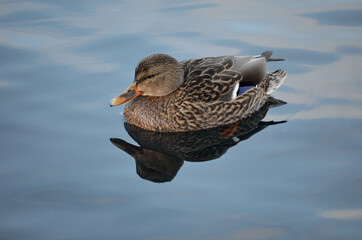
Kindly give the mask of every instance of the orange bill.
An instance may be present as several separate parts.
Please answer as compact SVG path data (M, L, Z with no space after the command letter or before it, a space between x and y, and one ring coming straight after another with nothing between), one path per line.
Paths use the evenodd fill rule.
M110 105L112 107L118 105L120 105L137 97L138 96L143 94L143 92L137 90L136 85L135 83L133 84L123 92L120 96L116 97L111 100Z

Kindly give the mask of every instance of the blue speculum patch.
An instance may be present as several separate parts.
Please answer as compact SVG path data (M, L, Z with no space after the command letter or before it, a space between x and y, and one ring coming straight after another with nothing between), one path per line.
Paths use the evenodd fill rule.
M240 87L239 88L239 89L237 93L237 96L239 96L248 90L256 86L242 86Z

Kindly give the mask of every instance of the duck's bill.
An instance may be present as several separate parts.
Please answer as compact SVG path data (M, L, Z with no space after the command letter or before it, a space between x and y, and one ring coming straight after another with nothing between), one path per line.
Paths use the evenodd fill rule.
M142 92L137 89L135 84L132 84L129 88L124 91L120 96L116 97L111 100L110 105L111 107L115 106L120 105L137 97L138 96L143 94L143 92Z

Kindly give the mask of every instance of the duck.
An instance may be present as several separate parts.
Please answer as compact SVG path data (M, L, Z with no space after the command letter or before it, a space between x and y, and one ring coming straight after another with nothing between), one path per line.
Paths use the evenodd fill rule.
M135 77L133 83L119 96L112 99L110 103L111 107L127 103L124 109L123 114L125 121L143 129L160 132L181 132L196 131L231 124L246 118L261 108L274 91L280 87L288 73L281 69L267 73L267 63L273 61L281 61L286 60L281 58L271 58L273 51L265 51L259 55L253 56L232 56L208 57L185 60L180 62L168 54L158 53L149 56L141 60L135 70Z

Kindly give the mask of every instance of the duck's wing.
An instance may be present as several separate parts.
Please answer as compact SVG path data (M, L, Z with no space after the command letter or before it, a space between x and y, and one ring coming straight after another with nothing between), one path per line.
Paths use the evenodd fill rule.
M259 84L264 80L267 73L267 62L272 61L279 61L284 59L271 58L272 51L266 51L259 55L255 56L228 56L193 59L182 62L185 73L185 98L191 101L209 102L220 101L229 101L235 98L239 87L244 86L255 86Z
M175 120L175 128L178 131L191 131L216 127L218 126L230 124L247 117L260 108L265 102L268 96L262 88L258 87L254 87L231 101L216 101L208 103L202 102L195 102L185 101L181 103L177 107L172 113L172 116Z
M221 57L214 57L195 59L191 59L180 63L184 66L185 76L185 83L183 86L184 95L183 100L191 102L207 102L207 103L219 101L230 101L237 91L236 86L243 78L242 73L235 68L235 56L223 56Z
M234 63L233 70L240 72L243 76L241 83L240 81L241 86L255 86L259 84L264 80L267 73L267 62L274 61L283 61L286 59L280 58L271 58L273 51L266 51L256 56L234 56Z

